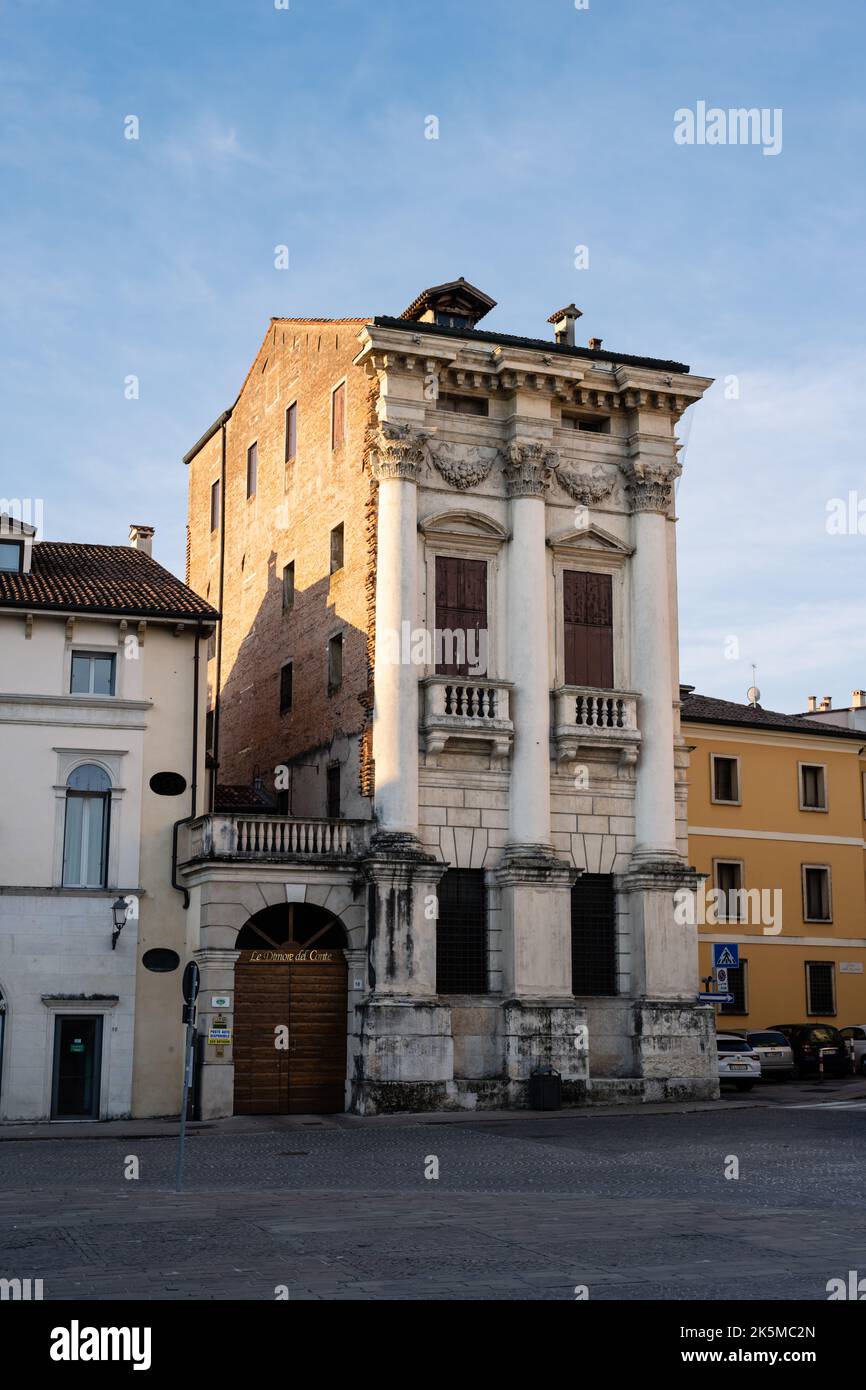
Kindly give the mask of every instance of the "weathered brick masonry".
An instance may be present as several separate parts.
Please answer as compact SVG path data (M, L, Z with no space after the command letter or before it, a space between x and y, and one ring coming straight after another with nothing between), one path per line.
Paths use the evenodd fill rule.
M274 767L330 745L335 731L357 735L367 722L363 701L369 686L368 659L369 512L371 481L363 466L364 438L369 424L370 388L364 373L351 369L361 320L299 321L273 319L227 422L219 781L250 784L256 774L272 789ZM219 429L189 464L190 585L216 602L219 586L220 532L210 528L210 489L220 476L222 443ZM331 392L346 380L347 422L345 442L331 449ZM329 638L340 631L344 639L342 689L328 695L327 648ZM330 531L341 523L344 528L344 566L330 575ZM286 410L297 403L297 444L295 460L285 463ZM280 713L280 668L293 661L292 711ZM284 613L282 593L283 567L294 562L294 608ZM256 495L247 498L247 452L257 444ZM306 813L324 814L324 779L320 776L320 805L305 806ZM209 695L213 705L216 657L209 662Z

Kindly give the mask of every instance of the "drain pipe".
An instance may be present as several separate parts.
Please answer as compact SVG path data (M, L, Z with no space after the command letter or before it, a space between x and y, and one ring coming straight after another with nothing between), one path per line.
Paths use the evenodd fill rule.
M190 790L191 794L191 803L190 814L174 823L172 835L172 852L171 881L172 887L183 895L183 908L187 911L190 901L189 890L177 881L178 835L180 827L191 824L197 817L198 746L199 724L198 712L200 675L200 646L202 638L202 625L200 619L196 626L194 640L194 666L192 728L192 757Z

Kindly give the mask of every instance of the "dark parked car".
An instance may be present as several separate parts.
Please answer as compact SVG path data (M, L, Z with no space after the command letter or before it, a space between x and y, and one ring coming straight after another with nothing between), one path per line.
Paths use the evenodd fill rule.
M837 1028L824 1024L778 1024L769 1026L774 1031L784 1034L792 1049L796 1066L801 1077L818 1072L821 1053L823 1053L823 1071L842 1078L849 1074L849 1065L846 1044Z

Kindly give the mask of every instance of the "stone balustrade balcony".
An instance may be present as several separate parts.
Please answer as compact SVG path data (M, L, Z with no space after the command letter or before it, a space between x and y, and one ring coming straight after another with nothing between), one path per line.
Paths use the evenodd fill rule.
M610 755L617 761L627 764L636 762L641 738L637 723L637 696L634 692L606 690L573 686L562 686L552 692L553 709L552 735L559 763L575 762L588 755L594 758Z
M447 747L470 749L475 746L487 743L494 758L503 760L509 753L512 745L514 729L510 716L510 682L486 677L435 675L421 679L421 731L425 752L436 755Z
M257 814L218 812L201 816L180 830L177 856L181 863L205 859L219 859L248 861L329 862L351 861L365 852L373 827L370 821L299 818L265 813Z

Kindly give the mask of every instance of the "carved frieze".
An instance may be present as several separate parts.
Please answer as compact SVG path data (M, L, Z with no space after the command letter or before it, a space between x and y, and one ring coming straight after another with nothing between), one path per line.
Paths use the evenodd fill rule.
M429 446L429 456L433 464L445 481L457 490L465 490L476 486L488 478L498 453L496 448L433 441Z
M564 490L576 501L585 506L596 505L608 498L613 491L615 484L615 477L604 469L603 465L597 464L590 473L579 473L560 464L556 470L556 478Z

